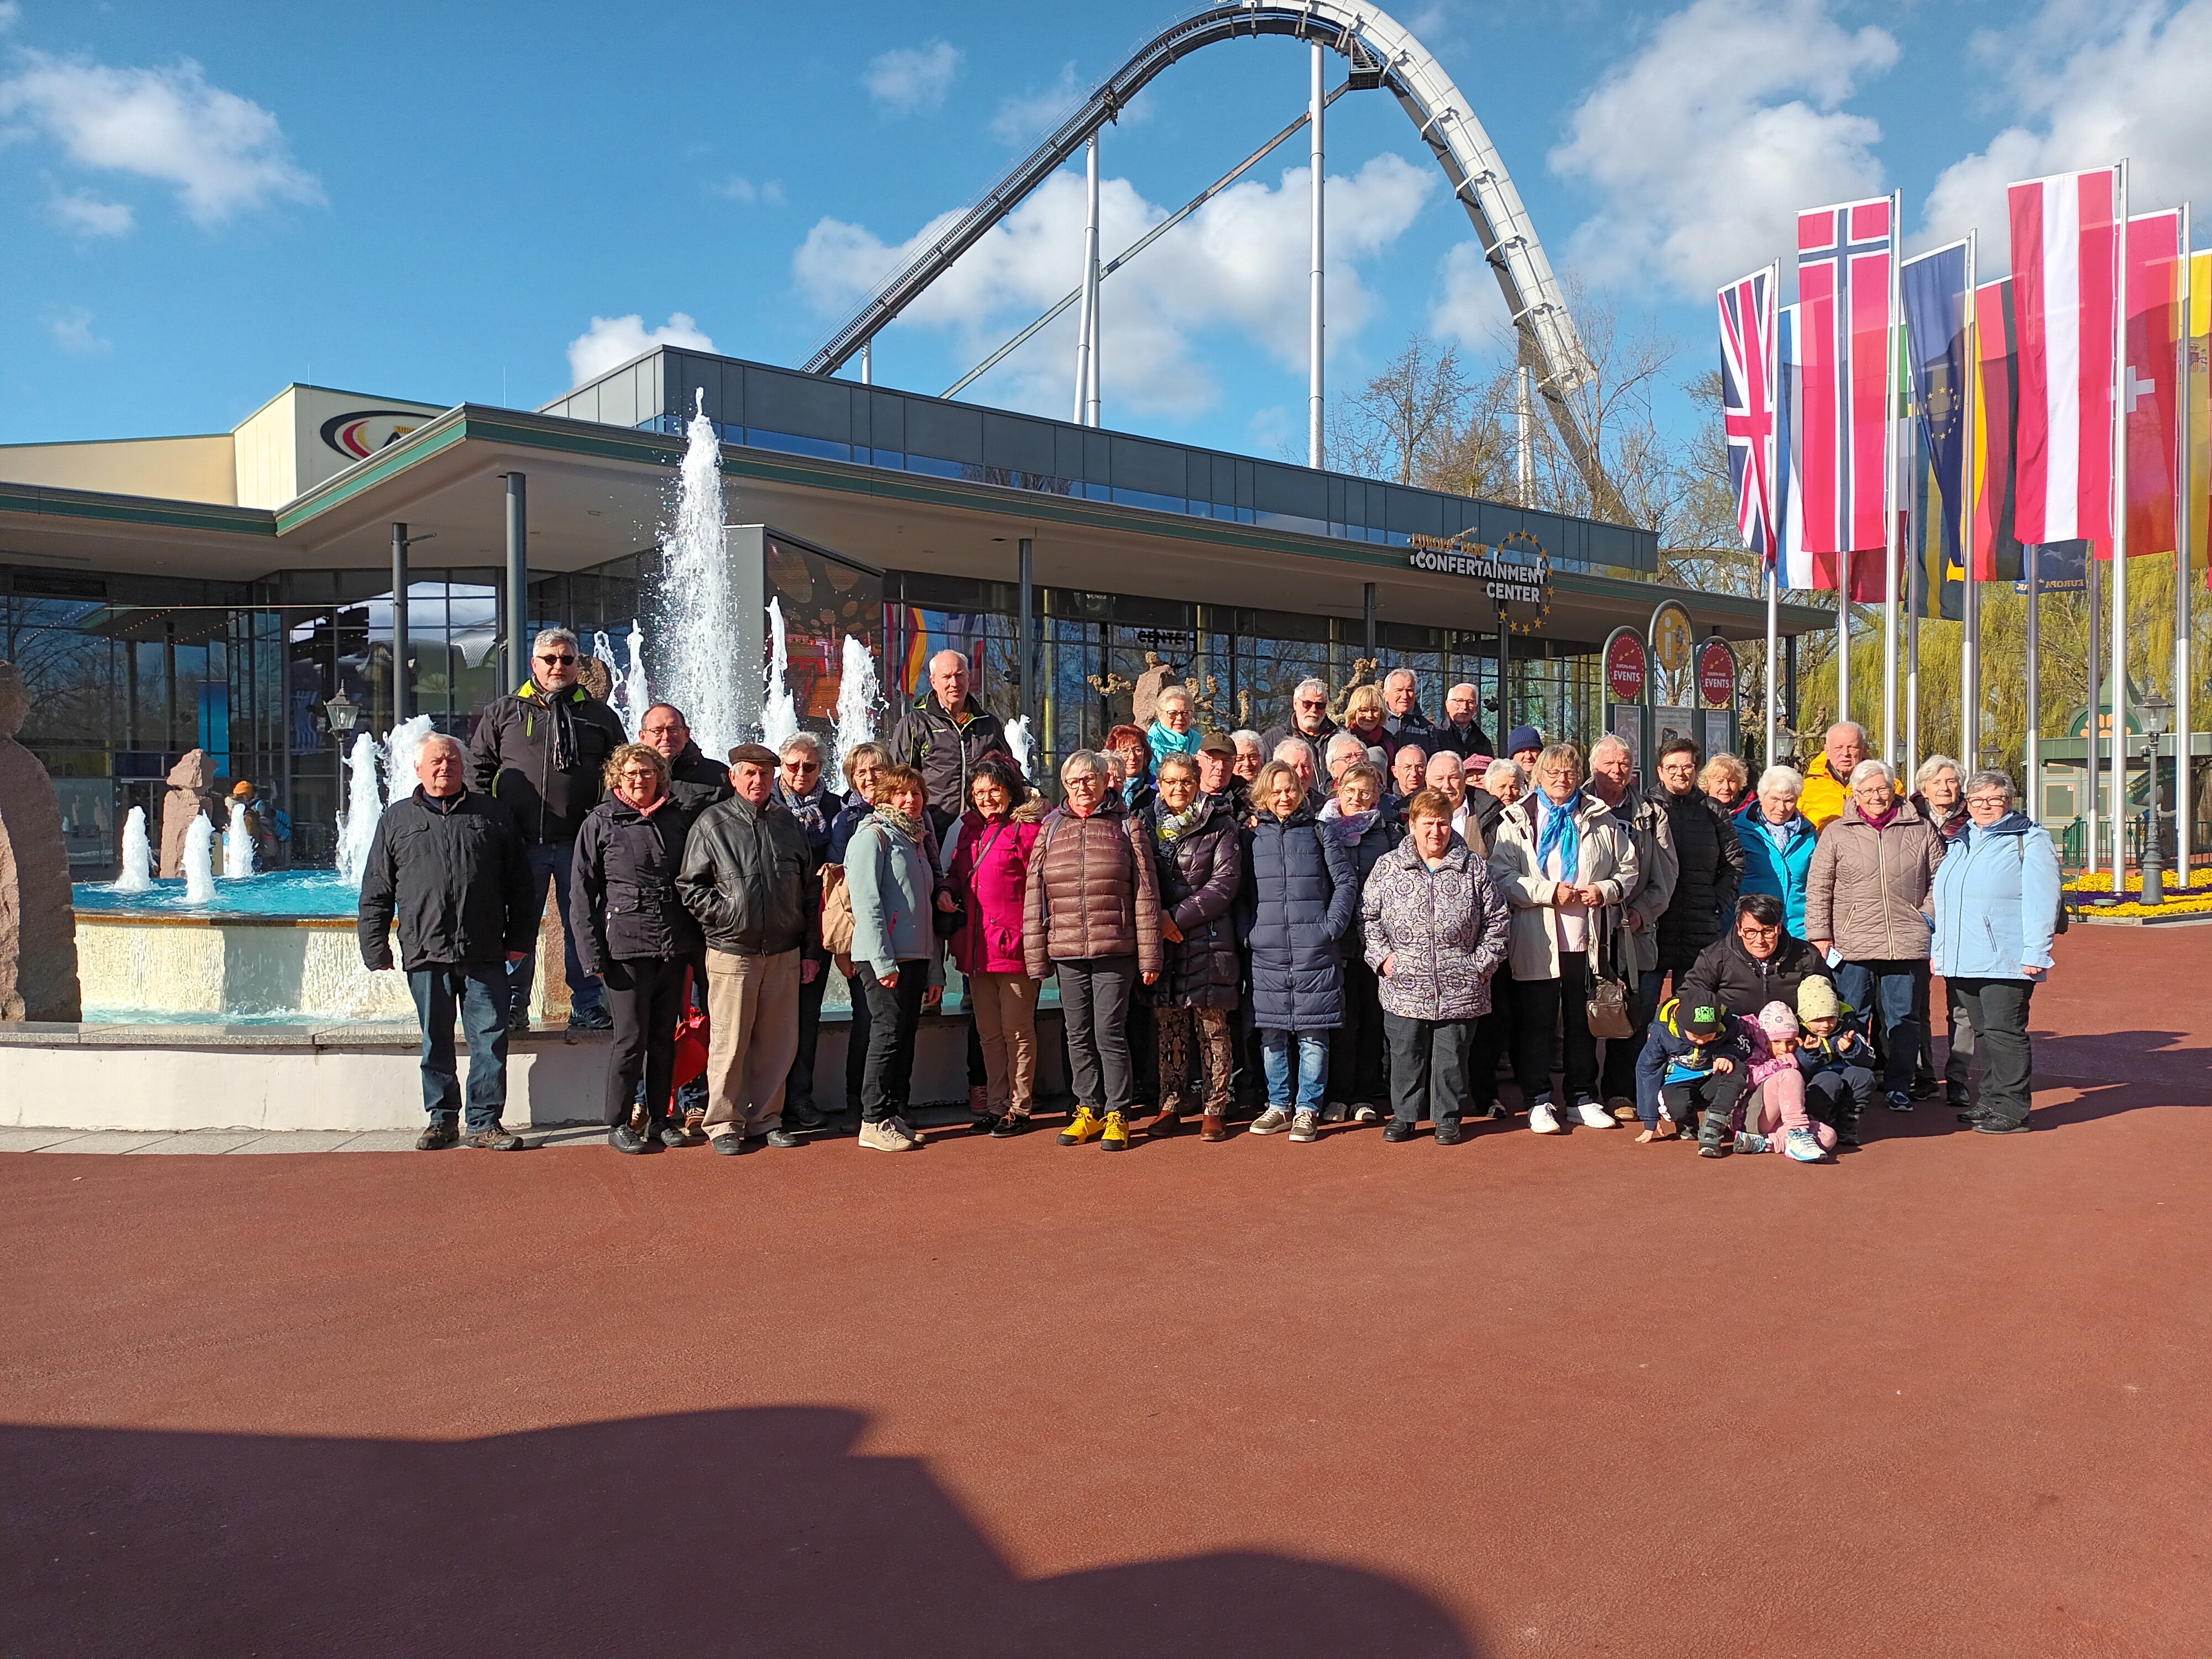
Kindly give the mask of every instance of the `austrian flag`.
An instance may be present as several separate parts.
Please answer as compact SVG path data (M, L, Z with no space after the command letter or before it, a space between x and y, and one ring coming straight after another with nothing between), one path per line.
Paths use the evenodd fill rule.
M1772 264L1718 290L1718 307L1724 425L1731 483L1743 544L1771 565L1776 556L1776 398L1775 325L1779 273Z
M2008 191L2015 330L2019 349L2019 405L2015 481L2015 533L2023 544L2111 538L2112 530L2115 350L2120 295L2120 175L2118 168L2103 168L2011 185Z

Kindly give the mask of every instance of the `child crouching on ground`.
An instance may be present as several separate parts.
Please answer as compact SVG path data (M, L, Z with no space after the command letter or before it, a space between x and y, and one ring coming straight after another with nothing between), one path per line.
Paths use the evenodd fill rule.
M1829 1125L1814 1123L1805 1107L1805 1080L1796 1057L1801 1032L1796 1012L1778 1000L1765 1006L1751 1029L1753 1045L1748 1087L1743 1097L1743 1127L1734 1138L1734 1150L1745 1152L1776 1152L1800 1163L1822 1162L1836 1144L1836 1131ZM1720 1157L1723 1149L1717 1137L1710 1139L1701 1131L1700 1155Z
M1745 1085L1751 1044L1741 1024L1712 1006L1684 1008L1678 999L1670 999L1658 1009L1639 1064L1639 1072L1657 1078L1656 1089L1639 1088L1638 1110L1645 1126L1638 1139L1639 1144L1676 1138L1685 1125L1695 1127L1697 1112L1702 1108L1708 1121L1729 1122Z
M1796 1009L1805 1031L1796 1058L1805 1078L1808 1111L1816 1121L1832 1125L1838 1145L1858 1146L1860 1115L1870 1109L1876 1093L1874 1047L1861 1029L1855 1011L1841 1002L1832 982L1815 975L1801 982Z

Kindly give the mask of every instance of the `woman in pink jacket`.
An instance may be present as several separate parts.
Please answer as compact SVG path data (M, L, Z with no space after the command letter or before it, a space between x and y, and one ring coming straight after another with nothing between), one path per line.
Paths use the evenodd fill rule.
M1796 1162L1819 1163L1832 1153L1838 1139L1832 1126L1812 1119L1806 1106L1804 1080L1796 1056L1802 1029L1796 1012L1778 1000L1765 1005L1755 1019L1747 1020L1753 1047L1748 1084L1744 1095L1743 1128L1735 1143L1737 1151L1778 1152Z
M963 975L986 1067L986 1108L973 1119L973 1130L1006 1139L1027 1128L1032 1111L1036 1054L1034 1021L1040 982L1028 975L1023 948L1024 908L1030 861L1038 835L1043 805L1010 763L993 755L975 766L970 781L971 806L947 835L946 875L966 914L950 942L953 963Z

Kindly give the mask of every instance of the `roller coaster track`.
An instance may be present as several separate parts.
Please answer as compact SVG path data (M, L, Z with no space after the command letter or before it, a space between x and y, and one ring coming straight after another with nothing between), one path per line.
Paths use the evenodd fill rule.
M1387 89L1396 98L1441 168L1475 231L1520 338L1520 361L1531 368L1560 438L1584 477L1602 514L1618 517L1618 499L1589 450L1567 398L1593 372L1528 215L1488 133L1443 69L1405 27L1381 11L1332 0L1297 0L1296 4L1243 0L1207 8L1181 20L1144 45L1048 137L829 337L804 366L810 374L833 374L1119 112L1135 94L1176 62L1203 47L1240 38L1287 36L1318 43L1346 58L1353 88Z

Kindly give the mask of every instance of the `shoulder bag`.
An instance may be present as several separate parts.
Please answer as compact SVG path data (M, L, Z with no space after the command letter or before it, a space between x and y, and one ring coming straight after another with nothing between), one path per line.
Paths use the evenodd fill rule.
M1591 955L1591 988L1587 1004L1588 1029L1593 1037L1622 1041L1633 1036L1633 1023L1627 986L1612 966L1612 907L1603 907L1600 911L1599 949Z

